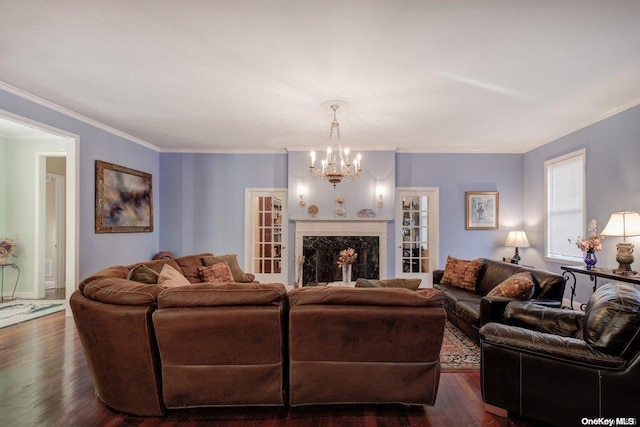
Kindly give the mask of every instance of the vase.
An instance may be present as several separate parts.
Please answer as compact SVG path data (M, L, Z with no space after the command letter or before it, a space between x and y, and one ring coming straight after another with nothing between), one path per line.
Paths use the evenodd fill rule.
M591 251L587 251L587 252L584 259L585 265L588 270L590 270L594 268L597 262L597 258L595 254L595 252L590 250Z
M348 264L346 265L342 265L342 282L347 285L351 283L352 264Z

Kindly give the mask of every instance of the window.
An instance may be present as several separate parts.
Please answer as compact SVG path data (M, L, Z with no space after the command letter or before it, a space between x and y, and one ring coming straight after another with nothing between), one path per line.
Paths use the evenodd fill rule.
M581 261L581 253L575 243L579 236L583 235L585 226L585 150L580 150L545 162L546 193L546 257L559 260Z

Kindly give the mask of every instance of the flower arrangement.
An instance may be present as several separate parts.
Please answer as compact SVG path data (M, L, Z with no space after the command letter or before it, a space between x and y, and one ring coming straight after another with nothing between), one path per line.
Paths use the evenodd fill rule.
M597 222L595 219L590 221L587 227L587 231L588 237L585 238L579 237L576 243L577 247L584 252L602 251L602 245L601 240L605 237L600 235L597 231Z
M1 239L0 237L0 258L5 258L13 255L15 251L16 247L16 242L11 239L6 237L2 237Z
M356 251L352 248L347 248L349 249L342 250L340 253L339 258L337 262L337 264L341 266L348 265L355 263L356 259L357 259L357 255Z

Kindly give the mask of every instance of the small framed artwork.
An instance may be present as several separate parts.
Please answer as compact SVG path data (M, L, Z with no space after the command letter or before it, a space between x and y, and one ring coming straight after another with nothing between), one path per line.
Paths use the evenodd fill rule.
M499 193L494 191L476 192L466 192L466 217L465 228L468 230L480 230L497 229L499 222Z
M153 232L153 227L152 174L97 160L96 169L95 233Z

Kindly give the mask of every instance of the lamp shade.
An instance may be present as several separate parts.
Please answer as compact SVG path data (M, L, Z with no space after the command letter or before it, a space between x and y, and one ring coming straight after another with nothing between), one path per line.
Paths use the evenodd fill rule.
M530 247L527 237L524 231L510 231L508 235L505 243L505 247L512 247L521 248Z
M614 212L611 216L607 224L601 233L602 235L609 236L620 236L624 237L640 235L640 214L637 212L628 212Z

